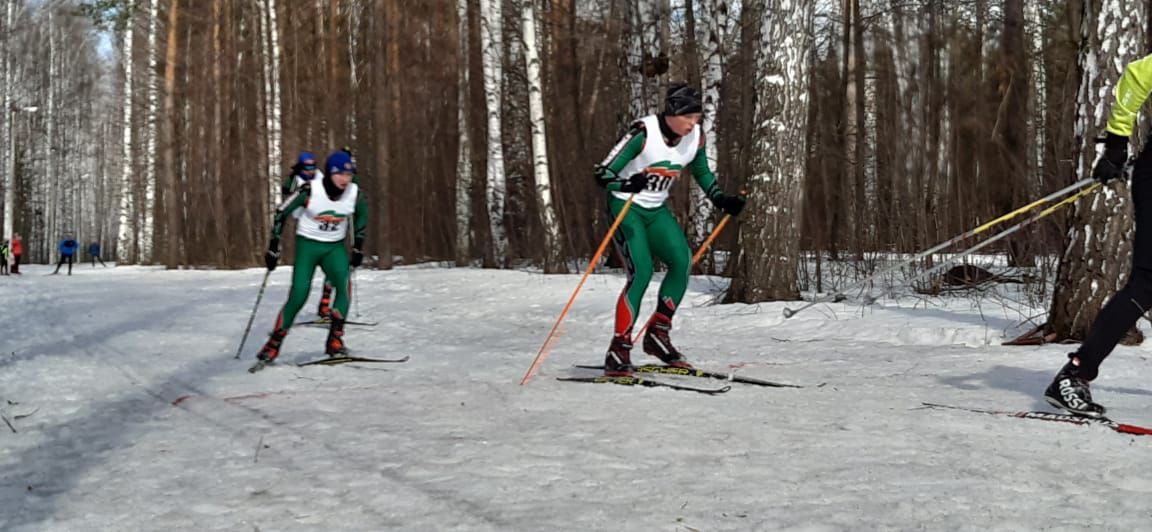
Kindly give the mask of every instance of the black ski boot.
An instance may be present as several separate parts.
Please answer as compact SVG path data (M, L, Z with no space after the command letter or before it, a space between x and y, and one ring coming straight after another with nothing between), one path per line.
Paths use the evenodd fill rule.
M345 320L337 315L340 313L333 313L331 317L331 323L329 333L325 345L325 354L331 357L348 356L350 352L343 341Z
M631 376L634 368L630 360L630 352L633 346L629 339L631 333L626 333L625 335L613 337L607 352L604 365L604 375L612 377L627 376Z
M671 327L671 318L657 312L653 317L651 324L645 335L643 342L643 348L646 353L659 359L668 366L686 368L692 367L686 358L672 345L669 335Z
M317 311L319 318L323 320L330 319L331 317L331 299L333 288L331 284L325 282L322 289L321 297Z
M1089 381L1078 374L1079 365L1075 364L1077 360L1074 355L1069 355L1072 359L1063 367L1046 390L1044 395L1049 404L1080 416L1099 418L1105 415L1106 409L1101 405L1093 402L1090 391Z
M277 329L271 333L269 339L257 354L257 359L262 362L269 363L275 360L278 356L282 343L288 332L287 330L281 329Z

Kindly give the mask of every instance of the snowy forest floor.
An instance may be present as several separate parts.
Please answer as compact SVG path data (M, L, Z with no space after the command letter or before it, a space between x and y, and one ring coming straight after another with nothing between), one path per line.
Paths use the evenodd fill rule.
M785 322L782 304L712 305L725 280L694 277L672 337L699 367L806 386L800 389L769 389L737 384L725 395L555 381L558 376L586 374L571 364L600 364L610 336L615 299L625 280L618 274L595 275L582 292L540 374L525 387L517 384L579 278L510 271L416 267L358 272L359 304L351 318L381 321L376 327L349 327L347 342L363 356L413 356L406 365L299 368L289 364L319 355L326 332L299 326L287 337L280 364L253 375L246 372L286 296L291 268L275 271L241 361L233 358L261 279L261 271L166 271L136 267L95 269L83 264L73 276L45 276L48 266L27 266L23 278L0 278L0 410L16 430L0 423L0 531L108 530L829 530L1148 529L1152 524L1152 437L1122 435L1100 428L918 408L925 401L1007 410L1050 410L1040 396L1072 346L1001 347L1000 342L1027 330L1020 317L1043 309L1016 309L964 297L884 299L867 309L846 303L817 306ZM1117 421L1152 426L1151 347L1119 347L1092 388ZM319 279L300 319L313 315ZM721 384L700 379L660 377L696 385Z

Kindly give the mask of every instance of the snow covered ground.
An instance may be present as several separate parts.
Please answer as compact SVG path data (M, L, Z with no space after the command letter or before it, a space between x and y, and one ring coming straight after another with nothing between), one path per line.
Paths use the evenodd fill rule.
M0 410L18 432L0 424L0 531L167 530L654 530L931 530L1152 530L1152 437L1119 435L1107 429L919 408L922 400L1008 410L1047 409L1040 395L1070 347L1000 347L999 342L1022 331L1021 315L991 301L890 299L865 309L845 303L815 307L785 322L780 305L710 305L723 280L694 278L672 338L702 367L803 385L802 389L767 389L737 384L725 395L555 381L577 363L600 363L609 338L613 304L624 278L616 274L595 275L584 288L540 374L524 388L517 384L579 278L526 272L408 267L386 272L360 271L359 318L381 320L374 328L349 328L348 343L362 355L413 355L410 363L395 366L273 367L255 375L245 372L286 296L290 268L275 271L242 361L232 360L256 293L262 271L164 271L142 268L77 269L75 276L44 276L50 269L30 265L22 278L0 278ZM1120 348L1106 363L1093 391L1119 421L1152 426L1151 347ZM319 328L296 328L288 338L281 360L300 361L317 355L326 333ZM696 386L720 382L680 379ZM316 291L303 316L315 308Z

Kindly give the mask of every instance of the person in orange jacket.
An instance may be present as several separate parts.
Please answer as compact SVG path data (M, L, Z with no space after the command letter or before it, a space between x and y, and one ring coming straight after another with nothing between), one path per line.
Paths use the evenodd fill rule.
M11 270L11 274L20 275L19 267L23 249L22 237L17 233L13 235L11 243L11 251L13 258L13 262Z

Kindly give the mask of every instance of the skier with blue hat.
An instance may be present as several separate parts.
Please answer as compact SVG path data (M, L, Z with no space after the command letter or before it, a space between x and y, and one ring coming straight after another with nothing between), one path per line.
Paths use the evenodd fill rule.
M324 174L318 170L316 163L316 157L310 151L304 151L299 154L296 162L290 169L289 175L285 179L281 187L282 196L282 200L298 189L302 185L306 183L310 183L317 178L323 178Z
M265 257L269 272L277 267L280 254L280 237L284 224L296 209L301 209L296 228L296 254L289 297L280 313L269 339L257 354L258 361L251 371L256 371L277 358L283 341L307 298L316 267L320 267L336 290L328 337L325 343L325 353L332 357L349 353L343 341L345 320L350 304L350 268L358 267L364 261L362 252L367 225L367 203L357 184L353 182L356 170L351 154L339 150L328 157L324 167L325 177L299 187L277 209L271 237ZM353 248L350 256L344 243L352 224Z

